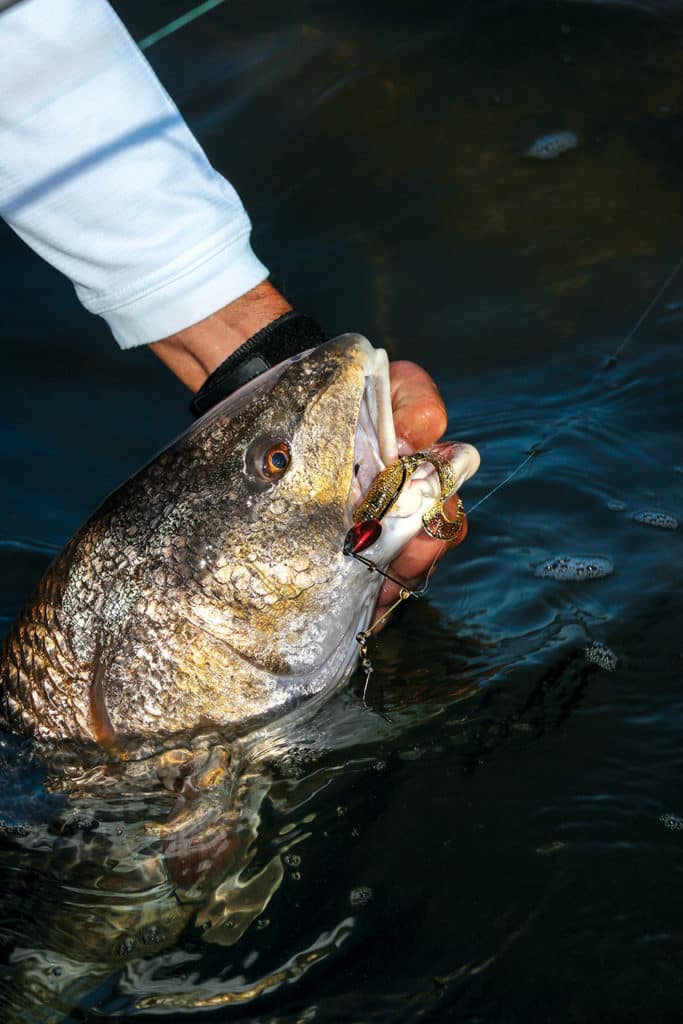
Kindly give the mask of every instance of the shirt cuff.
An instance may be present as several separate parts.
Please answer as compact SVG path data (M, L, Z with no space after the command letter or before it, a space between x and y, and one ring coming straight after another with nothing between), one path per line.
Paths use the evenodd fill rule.
M247 233L196 263L158 283L153 287L108 309L94 308L87 298L79 295L85 306L104 318L121 348L127 349L159 340L202 320L255 287L268 277L268 270L254 254Z

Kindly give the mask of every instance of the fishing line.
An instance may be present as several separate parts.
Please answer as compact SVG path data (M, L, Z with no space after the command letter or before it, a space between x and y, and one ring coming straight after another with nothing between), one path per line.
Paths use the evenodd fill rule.
M403 587L400 592L398 598L368 629L357 634L356 639L359 645L360 667L366 673L361 697L364 703L374 669L371 662L368 650L368 641L373 632L377 630L400 604L409 597L422 597L427 591L429 583L437 562L446 546L445 541L442 550L437 552L426 574L422 585L413 590ZM617 348L602 367L602 371L614 365L626 347L636 334L677 276L683 264L682 256L666 278L646 307L626 334ZM513 480L542 450L540 445L535 445L511 471L467 510L468 518L488 500ZM370 571L375 571L400 586L399 582L378 568L370 559L363 557L349 545L349 549L344 551L366 565ZM544 445L558 436L567 425L569 419L565 417L551 434L542 435ZM594 374L591 380L598 375Z
M608 358L600 371L592 376L590 380L594 380L599 373L612 366L617 362L622 352L637 333L677 276L683 264L682 256L668 275L646 307L626 334L616 350ZM541 452L541 447L536 444L525 456L511 472L472 506L467 512L468 517L491 497L505 486L534 458ZM553 433L544 437L545 444L557 437L567 425L568 419L564 418Z
M145 37L137 43L138 47L142 50L146 50L162 39L176 32L204 14L220 5L225 0L204 0L204 2L198 4L185 13L154 32Z
M610 358L610 363L616 361L623 350L633 337L662 297L668 288L673 282L683 265L683 256L676 265L651 301L613 354Z
M361 664L367 673L363 693L364 700L371 674L373 670L367 654L367 639L388 617L399 604L411 596L419 597L426 593L431 576L441 551L435 556L420 587L411 591L372 562L355 551L347 551L357 560L363 563L370 572L375 572L401 587L398 598L369 629L358 634L356 638L360 646ZM158 42L185 27L193 21L222 4L225 0L205 0L137 42L137 46L144 51ZM681 257L644 310L608 360L605 366L613 366L675 279L683 265L683 257ZM468 517L515 478L541 450L537 447L531 450L507 475L472 506L467 512ZM43 553L55 553L51 545L17 539L0 539L0 547L22 548ZM0 11L14 5L18 0L0 0ZM550 437L555 439L566 425L566 419Z
M174 33L209 11L219 6L225 0L205 0L138 42L141 51L147 49L162 39ZM623 339L617 348L608 359L604 368L614 365L626 347L631 341L677 276L683 265L683 257L681 257ZM540 448L536 446L497 484L473 505L467 512L468 517L508 484L539 454ZM556 438L567 424L565 420L559 424L557 429L546 441ZM424 592L435 563L432 564L419 594ZM373 563L359 558L373 571L377 571L386 576ZM0 0L0 11L2 8L2 0ZM417 597L419 591L414 592Z
M522 468L538 454L537 450L531 450L528 454L510 473L472 506L467 512L468 517L487 500L508 483L520 472Z

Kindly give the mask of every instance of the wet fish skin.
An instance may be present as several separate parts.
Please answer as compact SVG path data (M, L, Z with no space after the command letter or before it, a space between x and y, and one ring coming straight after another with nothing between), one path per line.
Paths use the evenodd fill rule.
M342 539L349 524L346 506L353 473L355 430L365 383L368 342L350 335L267 373L239 393L239 401L222 403L106 500L53 563L4 641L0 658L0 717L10 729L47 741L68 738L115 746L121 736L147 737L182 731L213 722L239 729L331 685L350 671L355 654L354 632L368 619L379 583L342 553ZM256 468L264 448L282 438L291 446L291 468L275 483L262 480Z
M0 1002L12 1007L11 1021L42 1013L55 1022L114 971L135 978L136 965L174 945L192 919L207 942L232 945L265 909L284 877L283 854L301 835L280 843L254 871L254 851L262 804L273 783L269 765L284 752L318 738L308 727L318 701L348 676L359 654L355 634L369 623L382 578L342 552L354 512L377 474L398 458L386 355L358 336L347 336L273 369L219 405L106 500L53 563L11 630L0 653L0 721L40 742L23 745L47 760L49 790L69 798L63 828L26 836L38 851L40 884L31 888L25 925L17 931L11 970L0 976ZM381 536L366 551L383 568L421 528L423 514L444 494L439 467L444 459L454 472L447 489L456 489L479 465L476 451L451 441L417 468L382 521ZM278 480L264 478L260 468L264 451L287 443L292 462ZM33 866L21 849L14 874L21 888ZM137 1008L172 1007L164 992L143 997ZM194 991L172 995L176 1008L197 1004ZM9 891L4 903L14 909L17 896ZM66 861L64 838L74 826Z

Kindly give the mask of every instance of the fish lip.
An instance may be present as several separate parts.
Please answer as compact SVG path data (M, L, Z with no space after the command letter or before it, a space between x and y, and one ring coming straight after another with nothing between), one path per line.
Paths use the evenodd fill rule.
M398 458L397 441L392 408L388 356L385 350L372 348L367 342L367 348L364 352L364 364L365 384L359 407L354 450L354 469L347 502L348 526L352 521L352 512L362 500L377 474Z
M363 338L355 337L363 343L365 385L359 408L354 454L354 466L359 465L359 473L354 470L347 500L347 526L351 526L354 511L366 496L378 473L397 460L399 456L392 406L388 356L384 349L375 349ZM387 519L406 519L413 516L421 505L424 512L428 504L451 496L478 470L480 461L479 453L470 444L454 441L445 441L429 446L428 451L438 453L450 463L454 471L453 485L442 494L438 472L428 460L415 470L387 514ZM423 500L416 500L421 492Z

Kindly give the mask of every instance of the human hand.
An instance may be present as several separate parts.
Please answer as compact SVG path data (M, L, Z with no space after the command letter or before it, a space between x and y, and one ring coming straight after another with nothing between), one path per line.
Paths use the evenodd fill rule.
M447 421L447 414L443 401L433 380L421 367L411 362L399 361L390 364L392 406L400 454L406 454L433 445L445 432ZM448 549L462 542L467 534L467 518L455 540L448 544L430 537L423 530L408 544L394 561L389 570L390 574L403 582L409 590L421 583L432 566ZM372 620L377 621L398 598L401 587L390 581L385 581L381 589ZM445 505L445 513L455 516L459 496L453 495Z
M267 280L208 318L149 346L191 390L197 390L212 371L232 352L258 330L291 308L288 302ZM390 365L392 403L400 455L433 445L442 436L447 424L446 410L435 383L423 369L412 362L398 361ZM409 543L391 565L390 573L411 589L423 580L433 564L447 549L460 543L467 534L466 519L458 537L448 545L430 537L423 531ZM372 621L377 620L398 597L401 587L387 580L382 586ZM445 512L454 518L457 508L457 494L445 506Z

